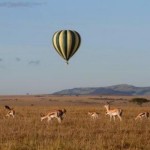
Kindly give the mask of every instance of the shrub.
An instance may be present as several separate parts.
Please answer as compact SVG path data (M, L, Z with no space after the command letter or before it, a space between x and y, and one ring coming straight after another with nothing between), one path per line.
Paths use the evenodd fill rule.
M135 98L131 99L131 102L135 103L141 106L142 106L143 102L144 103L150 102L150 100L148 100L145 98Z

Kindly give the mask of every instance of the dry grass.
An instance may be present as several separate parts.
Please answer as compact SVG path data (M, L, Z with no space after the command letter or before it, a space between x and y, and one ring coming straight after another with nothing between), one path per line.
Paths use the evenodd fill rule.
M133 150L150 150L150 120L138 121L134 120L135 116L140 112L149 111L149 107L146 106L142 107L134 106L130 105L128 106L123 103L121 105L119 101L119 103L113 104L113 107L120 107L124 109L123 116L123 121L116 120L116 122L110 122L108 116L105 116L105 110L100 101L96 106L95 104L97 100L93 99L93 104L90 103L91 99L86 97L86 98L77 97L69 98L64 98L67 103L61 101L63 97L47 97L43 98L46 104L42 103L42 107L40 101L41 97L35 98L35 101L33 97L25 102L24 98L18 98L18 101L12 102L13 105L17 113L15 119L9 118L5 118L4 116L6 113L2 105L6 104L10 104L10 102L7 102L9 98L3 97L3 101L1 101L0 114L0 150L126 150L124 149ZM56 119L48 125L46 121L41 123L40 118L40 114L41 112L45 113L52 110L65 107L67 109L67 113L62 123L63 124L58 124ZM96 111L100 113L100 117L97 121L92 121L87 114L88 111ZM75 99L79 100L82 103L74 103ZM57 99L57 104L52 100ZM16 98L11 98L14 100ZM34 104L34 106L30 104Z

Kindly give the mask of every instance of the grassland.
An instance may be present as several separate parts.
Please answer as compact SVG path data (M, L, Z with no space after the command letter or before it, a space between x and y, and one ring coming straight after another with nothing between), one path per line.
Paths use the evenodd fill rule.
M117 96L119 97L111 96L52 96L48 95L42 96L36 95L38 96L1 96L0 99L0 150L127 150L150 150L150 120L136 121L134 119L137 114L141 112L146 111L150 112L150 108L149 103L141 107L135 105L128 102L132 97ZM62 108L67 108L67 113L63 120L62 124L58 124L57 120L54 120L49 124L40 121L40 112L45 113L51 110L58 109ZM121 122L118 120L110 122L108 116L105 116L105 110L103 106L107 101L112 101L112 107L119 107L123 109L123 121ZM4 117L7 112L4 108L4 104L5 105L13 106L16 111L16 115L15 119L9 118ZM95 111L100 113L99 119L94 121L90 119L87 113L89 111Z

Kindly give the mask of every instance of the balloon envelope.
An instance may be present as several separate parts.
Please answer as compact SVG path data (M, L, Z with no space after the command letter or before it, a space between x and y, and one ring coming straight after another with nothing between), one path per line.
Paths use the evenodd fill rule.
M52 41L53 43L53 45L55 49L61 57L67 61L68 62L71 57L75 54L79 47L81 42L81 38L78 32L70 30L60 30L62 31L58 31L54 33Z

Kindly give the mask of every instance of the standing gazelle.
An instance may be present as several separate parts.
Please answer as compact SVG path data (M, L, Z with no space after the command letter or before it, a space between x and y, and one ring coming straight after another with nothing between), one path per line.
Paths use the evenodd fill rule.
M48 123L54 118L56 118L60 124L63 119L63 115L66 113L66 109L61 109L63 110L58 110L52 111L48 113L46 114L48 115L45 115L41 114L41 121L44 121L42 120L47 119Z
M148 112L145 112L138 114L136 118L134 119L136 120L140 119L141 120L144 118L148 119L149 117L149 113Z
M5 105L5 107L8 111L8 114L7 112L6 117L13 117L14 118L15 117L15 113L14 109L9 107L10 106Z
M117 115L121 122L122 120L122 116L121 118L122 114L122 109L118 108L114 109L110 109L109 103L108 103L105 105L104 106L106 109L106 115L109 115L110 117L110 122L113 116L114 120L115 120L115 118Z

